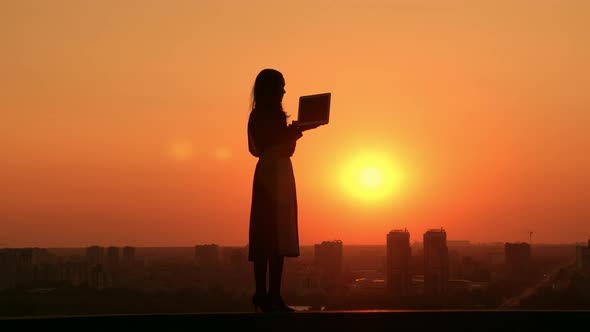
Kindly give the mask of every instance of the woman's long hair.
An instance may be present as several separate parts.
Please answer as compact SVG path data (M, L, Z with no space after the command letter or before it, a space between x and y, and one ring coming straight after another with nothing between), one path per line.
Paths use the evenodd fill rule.
M282 101L283 90L285 82L282 73L274 69L263 69L256 77L251 97L251 111L258 110L269 112L278 111L283 112Z

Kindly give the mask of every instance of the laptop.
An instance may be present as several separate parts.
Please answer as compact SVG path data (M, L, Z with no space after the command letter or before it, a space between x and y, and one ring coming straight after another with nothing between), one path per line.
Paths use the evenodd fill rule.
M305 125L324 125L329 123L331 97L331 93L319 93L321 94L306 95L299 98L298 118L297 123Z

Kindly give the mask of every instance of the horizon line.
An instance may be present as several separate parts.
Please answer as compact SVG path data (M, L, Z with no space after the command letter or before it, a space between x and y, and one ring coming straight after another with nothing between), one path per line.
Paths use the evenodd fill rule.
M102 247L115 247L154 248L192 248L201 245L216 245L220 247L247 247L247 245L224 244L220 244L212 242L202 243L188 245L108 245L93 244L80 246L7 246L4 244L0 244L0 249L18 249L31 248L54 249L69 249L86 248L95 246ZM462 241L467 241L466 245L501 245L507 243L526 243L530 245L583 245L589 243L585 241L571 242L541 242L513 241L472 242L467 240L447 240L447 242ZM343 243L343 247L346 246L387 246L387 243L369 244L357 244L359 243L347 244ZM299 247L312 247L320 243L306 244L300 244ZM414 241L410 244L423 243L423 241ZM334 240L326 240L330 242Z

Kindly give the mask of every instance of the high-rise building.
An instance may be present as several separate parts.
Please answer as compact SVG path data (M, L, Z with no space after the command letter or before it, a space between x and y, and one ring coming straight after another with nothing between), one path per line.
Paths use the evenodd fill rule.
M61 281L73 286L79 286L83 284L88 282L89 271L87 263L82 262L65 262L58 265L60 280Z
M447 293L449 276L449 256L448 252L446 231L442 228L429 230L423 235L424 253L424 292L428 295L442 295Z
M314 245L314 258L315 264L321 276L320 281L321 287L329 293L333 293L337 292L342 281L343 242L339 240L333 241L323 241L322 243Z
M410 233L406 230L393 230L388 233L386 238L387 242L387 252L386 257L387 261L386 268L386 283L388 291L391 295L399 296L407 295L411 287L411 283L410 262L411 258Z
M111 267L115 267L119 266L120 260L120 251L118 247L114 247L112 246L107 248L107 253L106 262L107 266Z
M104 264L104 247L98 246L90 246L92 247L87 247L86 252L86 257L87 261L90 266Z
M92 288L101 289L109 287L112 287L112 274L105 270L102 265L96 265L91 267L89 271L88 282L88 286Z
M195 245L195 260L196 264L200 266L208 269L218 267L220 262L220 250L218 244L207 244L203 245Z
M41 248L6 248L0 250L0 289L18 287L28 287L32 285L41 278L45 271L52 268L53 264L56 260L55 255L51 254L47 249Z
M576 249L576 267L581 271L587 274L590 274L590 240L588 240L588 245L584 247L585 246L577 246Z
M291 271L285 275L286 279L283 284L298 296L310 296L325 295L326 291L321 284L321 274L317 267L313 264L305 264L305 263L297 266L295 270Z
M240 247L236 248L231 248L230 256L229 259L229 263L231 267L235 270L239 271L244 269L245 268L248 261L247 255L247 251L243 247Z
M126 245L123 249L122 254L122 263L125 265L133 265L135 261L135 247L127 246Z
M505 258L505 262L506 268L508 273L514 276L522 277L525 272L527 271L530 266L531 260L531 248L529 244L524 242L519 243L505 243L504 250Z

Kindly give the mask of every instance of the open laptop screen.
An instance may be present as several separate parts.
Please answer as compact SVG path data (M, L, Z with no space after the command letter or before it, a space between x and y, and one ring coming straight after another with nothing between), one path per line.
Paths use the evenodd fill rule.
M301 96L299 100L298 119L298 123L303 124L326 124L329 122L331 93L322 93L311 95Z

